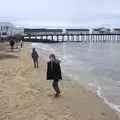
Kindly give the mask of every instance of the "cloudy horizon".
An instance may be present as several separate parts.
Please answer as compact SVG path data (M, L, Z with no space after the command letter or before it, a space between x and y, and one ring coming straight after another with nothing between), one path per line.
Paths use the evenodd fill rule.
M61 28L68 27L120 27L120 1L118 0L43 0L18 0L20 1L14 0L3 0L5 1L0 0L1 5L0 10L0 22L11 22L17 26L26 27L30 27L28 28L35 27L61 27Z

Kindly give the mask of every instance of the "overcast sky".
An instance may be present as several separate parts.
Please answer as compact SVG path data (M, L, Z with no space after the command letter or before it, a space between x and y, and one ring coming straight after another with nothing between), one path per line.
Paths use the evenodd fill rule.
M0 21L12 22L13 23L18 26L31 27L56 27L54 26L63 27L93 27L97 26L110 27L120 27L120 0L0 0Z

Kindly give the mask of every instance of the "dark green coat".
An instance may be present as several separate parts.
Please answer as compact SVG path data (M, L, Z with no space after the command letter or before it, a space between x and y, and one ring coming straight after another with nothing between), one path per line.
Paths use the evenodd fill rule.
M58 60L54 60L56 61L49 61L47 64L47 80L57 80L61 79L62 81L61 69L60 64Z

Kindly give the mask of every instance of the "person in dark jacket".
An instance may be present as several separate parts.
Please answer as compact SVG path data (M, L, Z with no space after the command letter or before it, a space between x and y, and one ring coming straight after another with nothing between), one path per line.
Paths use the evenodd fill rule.
M11 38L10 43L11 51L13 51L15 43L16 42L12 39Z
M52 83L53 88L55 91L56 92L55 97L58 97L60 94L60 90L58 84L60 79L61 80L62 80L61 69L60 65L60 61L56 59L55 55L53 54L52 53L49 57L50 60L47 64L47 80L53 80L53 85Z
M39 57L37 51L36 52L35 48L33 48L32 53L32 57L35 69L36 68L38 68L38 59Z

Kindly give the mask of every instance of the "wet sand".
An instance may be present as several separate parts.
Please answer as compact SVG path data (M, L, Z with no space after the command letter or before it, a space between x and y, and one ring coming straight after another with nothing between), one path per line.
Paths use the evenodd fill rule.
M65 75L63 81L59 82L62 90L62 94L59 98L54 98L53 95L54 91L52 91L52 87L51 86L52 82L46 80L46 62L41 58L39 61L39 69L34 69L33 66L29 50L27 48L23 48L22 50L15 49L14 52L10 52L7 46L5 48L0 51L0 120L119 120L116 113L110 107L103 103L103 101L98 97L82 87L78 86L71 82L71 80L66 76ZM5 55L11 56L9 57L4 57L4 59L1 58Z

